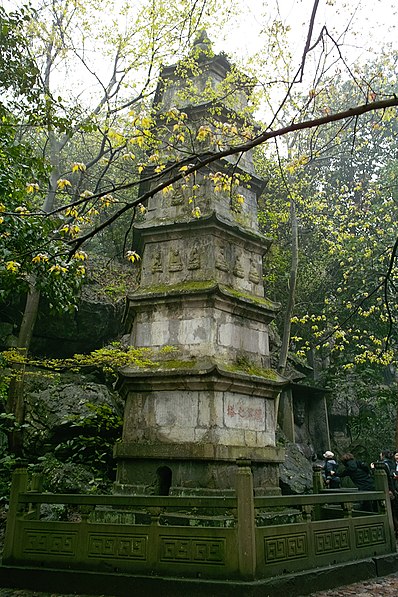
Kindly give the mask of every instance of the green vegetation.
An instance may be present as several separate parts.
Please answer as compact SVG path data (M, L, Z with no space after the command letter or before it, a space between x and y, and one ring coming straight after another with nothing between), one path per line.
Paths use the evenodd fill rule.
M119 366L153 367L151 355L115 347L57 362L30 360L29 349L41 298L54 310L74 312L89 263L95 255L131 265L139 261L131 222L144 219L149 202L160 204L179 192L191 222L201 218L201 184L232 210L237 221L245 221L243 191L251 182L239 174L239 164L247 151L257 147L257 169L267 182L260 200L260 226L274 240L264 271L267 299L220 285L220 292L274 312L280 300L282 307L277 323L284 351L277 368L283 373L289 357L312 368L317 385L330 388L339 403L359 401L349 413L354 441L378 426L371 416L385 406L385 390L397 387L397 231L397 95L396 52L379 46L377 58L358 59L353 69L337 36L335 54L330 49L331 38L326 28L313 29L308 17L308 43L299 65L288 49L289 26L264 3L259 2L258 20L265 16L261 49L248 64L230 67L219 87L207 78L206 65L215 53L205 35L195 36L205 26L217 33L246 9L240 2L226 4L218 0L145 0L117 11L124 19L110 18L105 32L98 0L39 2L35 11L26 6L12 13L0 7L0 300L26 295L26 307L18 307L13 326L20 327L16 351L5 352L7 379L18 379L34 365L57 371L99 368L113 380ZM182 82L169 106L151 105L162 66L178 61L174 73ZM216 281L156 285L142 290L150 301L163 293L186 294L216 290ZM3 423L11 423L15 430L23 428L23 383L6 386L9 400ZM134 286L126 275L104 280L103 294L118 301ZM206 122L192 124L183 106L208 103ZM98 55L107 60L105 79L88 57ZM258 105L268 121L255 128L250 119ZM388 412L396 419L395 399L388 399ZM163 81L157 92L172 93L169 82ZM249 106L241 99L255 89ZM232 164L225 173L220 165L230 159ZM334 11L333 2L326 2L325 11ZM83 82L75 74L84 67ZM247 364L248 373L262 375ZM349 2L338 9L351 11ZM217 65L228 63L222 54ZM183 361L170 359L180 368Z
M65 420L64 425L69 427L73 433L73 437L56 445L53 451L57 459L65 463L82 464L96 472L95 477L101 480L100 485L107 485L108 481L114 479L115 465L113 458L113 448L117 440L121 437L123 420L109 405L98 405L87 403L86 407L92 412L88 415L72 416Z

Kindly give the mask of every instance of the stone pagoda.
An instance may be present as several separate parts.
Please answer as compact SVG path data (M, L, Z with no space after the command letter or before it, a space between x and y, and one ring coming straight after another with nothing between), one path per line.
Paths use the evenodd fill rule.
M237 466L242 463L251 465L256 494L278 493L278 465L284 458L283 449L276 447L276 400L286 381L271 369L269 351L269 326L279 306L265 298L262 277L263 257L270 244L259 231L257 220L257 200L265 183L255 175L251 153L217 160L190 177L174 185L168 193L159 192L150 199L144 219L134 225L135 247L143 258L139 289L128 298L126 319L131 345L149 349L155 364L147 369L127 367L120 373L119 390L125 399L123 438L115 447L117 466L116 491L178 495L222 493L234 491ZM235 71L224 54L213 56L207 37L203 34L194 47L189 68L173 65L163 69L155 100L155 107L159 114L175 109L186 113L186 136L191 144L186 150L193 156L207 154L220 148L215 142L217 131L225 131L235 123L235 131L244 128L243 120L252 82ZM224 174L237 178L239 182L233 192L217 188L214 181ZM204 125L215 132L204 143L198 133ZM163 179L158 178L142 187L143 192ZM209 100L209 89L215 97Z

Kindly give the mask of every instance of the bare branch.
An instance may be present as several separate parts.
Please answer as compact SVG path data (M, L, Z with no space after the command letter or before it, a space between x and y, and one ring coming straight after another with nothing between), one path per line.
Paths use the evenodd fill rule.
M304 74L304 71L306 60L307 55L314 46L310 47L311 40L313 31L316 14L319 4L319 0L314 0L314 3L310 20L308 31L307 38L303 54L300 69L300 75L299 82L302 82Z
M183 178L220 159L232 155L246 152L272 139L286 135L295 131L313 128L330 123L353 118L371 111L380 110L398 106L398 98L395 94L392 98L358 106L344 111L324 116L319 118L291 124L273 131L265 131L252 140L240 145L231 147L219 152L196 156L190 156L172 165L160 174L146 179L151 180L162 179L162 181L151 189L125 205L97 227L85 235L69 242L74 246L72 253L89 239L115 221L127 211L139 203L144 202L165 188L177 182ZM113 191L125 190L137 185L137 181L113 188ZM104 196L110 191L105 191L91 198L91 199ZM179 171L182 165L190 164L183 173ZM82 199L74 204L75 206L82 203L88 199ZM62 211L66 206L53 211L53 213ZM164 178L168 173L170 177Z

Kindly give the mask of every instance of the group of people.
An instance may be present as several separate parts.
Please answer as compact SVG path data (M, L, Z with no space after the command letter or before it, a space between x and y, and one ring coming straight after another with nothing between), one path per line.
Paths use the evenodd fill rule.
M325 460L323 468L323 476L326 488L335 489L341 487L341 479L344 477L349 477L356 487L362 491L367 491L375 489L370 467L364 462L355 459L354 455L350 453L346 453L341 456L341 461L343 468L336 462L334 453L330 451L326 451L323 456ZM397 464L398 462L398 453L397 455Z
M372 471L374 467L374 462L369 466L365 463L356 459L352 453L346 453L341 456L342 467L337 463L334 453L330 451L326 451L323 455L324 459L323 472L323 477L326 488L337 489L341 487L341 479L345 477L349 477L355 486L361 491L370 491L375 490L375 486ZM398 535L398 451L394 452L383 450L380 454L380 460L387 475L389 491L392 505L392 509L396 534ZM364 502L363 507L371 506L371 502Z

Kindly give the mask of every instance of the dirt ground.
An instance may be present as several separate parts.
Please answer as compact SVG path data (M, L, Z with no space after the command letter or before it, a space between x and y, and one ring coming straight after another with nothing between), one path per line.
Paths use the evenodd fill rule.
M309 597L398 597L398 573L393 574L375 579L344 586L334 589L313 593ZM77 597L74 595L44 593L34 591L0 588L0 597ZM89 597L81 595L80 597ZM297 597L301 597L299 594Z
M383 577L340 587L333 589L315 593L313 593L308 597L348 597L352 596L363 597L377 597L381 596L388 597L398 597L398 573L394 573L394 574Z

